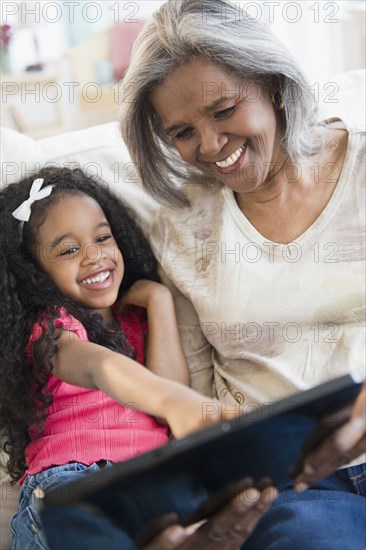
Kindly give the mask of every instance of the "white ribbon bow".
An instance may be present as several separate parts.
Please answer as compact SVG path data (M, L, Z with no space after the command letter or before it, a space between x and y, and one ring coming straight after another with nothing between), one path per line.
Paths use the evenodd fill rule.
M18 220L24 222L28 222L31 214L31 205L35 202L49 196L51 192L54 185L49 185L42 189L40 189L45 179L41 178L34 179L34 181L30 190L30 194L29 198L22 203L16 210L12 212L12 216Z

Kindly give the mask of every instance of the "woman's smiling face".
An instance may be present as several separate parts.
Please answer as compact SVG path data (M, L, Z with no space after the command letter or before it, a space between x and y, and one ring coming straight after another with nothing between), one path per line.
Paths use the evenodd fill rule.
M173 144L183 160L205 173L215 174L223 184L239 194L256 190L262 186L268 176L269 168L274 169L282 164L284 155L280 145L281 129L268 93L249 80L243 80L203 57L199 57L176 68L151 92L152 104Z

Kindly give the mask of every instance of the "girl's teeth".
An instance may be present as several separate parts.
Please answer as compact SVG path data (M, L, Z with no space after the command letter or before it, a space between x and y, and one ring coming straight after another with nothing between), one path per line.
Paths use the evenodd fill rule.
M244 146L241 146L241 147L226 159L223 161L214 163L219 167L222 168L226 168L235 164L235 163L239 158L244 150Z
M92 278L88 278L84 280L80 281L84 284L88 284L100 282L103 282L109 277L110 273L109 271L98 274L97 276L96 276Z

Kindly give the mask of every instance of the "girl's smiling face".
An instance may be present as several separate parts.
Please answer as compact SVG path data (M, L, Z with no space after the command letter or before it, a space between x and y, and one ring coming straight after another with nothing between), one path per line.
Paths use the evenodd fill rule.
M269 174L269 169L282 164L284 155L280 145L281 128L268 93L249 80L243 80L203 57L199 57L176 68L153 89L151 96L152 104L173 144L184 161L198 168L204 173L214 173L222 183L237 193L243 193L256 190L262 186Z
M106 321L111 321L111 306L116 302L124 271L123 258L114 238L109 224L103 211L94 199L86 195L73 194L60 197L56 204L50 208L45 220L39 228L37 248L37 259L42 269L46 272L62 293L95 312L101 314Z

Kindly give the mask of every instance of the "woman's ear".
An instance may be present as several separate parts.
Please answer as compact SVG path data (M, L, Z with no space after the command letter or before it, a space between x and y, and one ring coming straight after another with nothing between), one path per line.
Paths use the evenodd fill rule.
M269 91L269 97L276 111L280 111L283 110L284 106L284 101L282 95L280 91L280 83L278 77L274 76L271 79L268 89Z
M277 92L279 89L279 82L277 77L273 75L270 80L269 82L268 89L269 97L271 98L275 92Z

